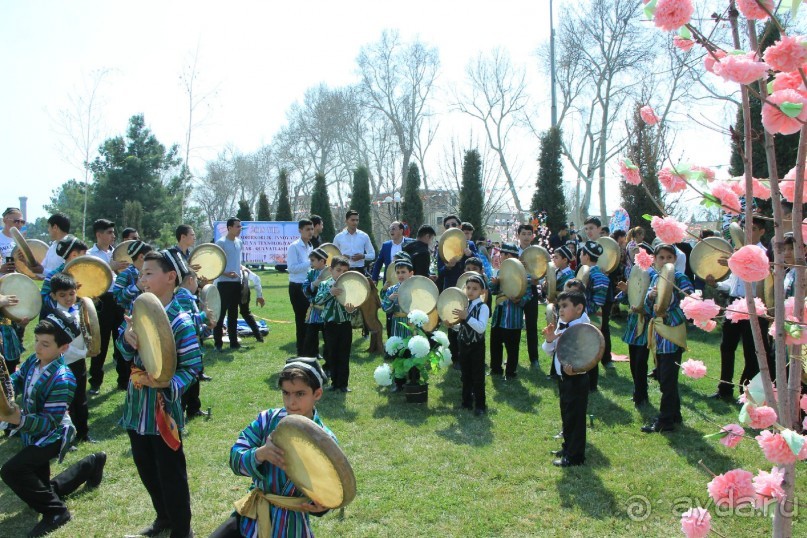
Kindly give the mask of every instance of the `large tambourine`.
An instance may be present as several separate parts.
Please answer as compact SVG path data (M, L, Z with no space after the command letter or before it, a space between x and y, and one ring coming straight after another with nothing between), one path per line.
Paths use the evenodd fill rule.
M46 257L49 247L45 242L35 239L28 239L25 244L25 248L22 248L21 244L17 244L10 255L14 258L16 271L34 279L37 278L36 274L30 269L29 265L41 265ZM32 254L33 263L29 263L29 259L27 254L25 254L25 249ZM12 227L13 231L17 229Z
M671 263L666 263L659 272L656 282L656 297L654 309L657 315L662 315L666 312L672 300L675 284L675 266Z
M399 306L404 313L408 313L414 310L418 310L429 313L436 308L439 295L439 291L435 283L430 279L423 276L413 276L402 283L398 290L398 296Z
M528 274L536 281L544 277L547 272L548 266L551 261L551 257L546 248L536 245L531 245L522 251L520 258Z
M552 261L548 265L545 277L545 294L547 302L551 302L555 300L558 292L557 287L557 268Z
M559 336L555 352L560 364L570 364L575 372L587 372L597 366L604 353L605 347L605 341L603 335L596 326L586 323L581 323L568 328Z
M214 284L207 284L201 289L199 294L201 303L205 309L210 310L212 317L213 318L209 321L214 324L217 323L221 315L221 298L217 286Z
M9 319L16 322L20 322L26 319L31 320L40 314L42 306L42 299L39 287L36 282L26 275L19 273L10 273L0 277L0 295L12 296L16 296L18 300L18 304L11 306L7 306L0 308L0 312Z
M470 276L475 276L480 277L484 279L484 276L479 273L475 271L466 271L457 279L456 287L462 290L464 290L466 282ZM482 291L480 297L484 303L486 301L488 291L486 289Z
M721 265L718 260L723 259L727 259L733 254L733 249L729 242L721 238L715 237L709 237L695 244L690 254L689 263L693 273L704 280L711 276L716 280L720 280L729 273L729 269L727 265Z
M156 295L146 291L133 302L132 317L133 330L137 336L138 347L137 351L146 370L155 380L162 382L170 380L175 375L177 358L175 342L169 319L161 302Z
M387 287L394 285L397 281L397 277L395 263L393 262L386 266L385 273L385 281L384 285Z
M618 243L610 237L599 237L596 241L603 249L603 254L598 259L597 264L605 274L609 274L618 268L621 256L621 250Z
M358 308L370 297L370 285L366 276L356 271L349 270L341 274L336 280L334 284L334 288L342 290L340 295L336 296L336 300L343 306L350 304L354 307Z
M327 255L326 266L330 267L332 259L336 256L340 256L342 255L340 250L337 246L332 243L322 243L319 248L325 251Z
M88 356L93 357L99 354L101 350L101 330L96 308L92 300L85 297L79 299L80 303L80 327L84 338Z
M517 259L513 258L509 258L501 262L498 274L499 286L500 292L511 300L517 301L521 299L527 290L527 272L523 264Z
M557 322L557 314L555 305L551 302L547 302L546 307L545 313L545 317L546 325L548 326Z
M468 242L463 231L458 228L451 228L443 233L440 237L438 243L438 254L445 264L459 257L463 257Z
M769 274L763 281L762 290L762 297L763 301L768 308L769 309L773 309L775 305L774 286L774 279L773 274Z
M440 324L440 319L437 308L428 313L429 318L427 322L422 326L423 331L430 334L436 330Z
M137 240L127 240L118 244L113 250L111 257L113 261L125 263L127 264L127 266L133 263L132 259L128 253L128 247Z
M580 281L583 285L587 287L590 279L590 267L586 265L581 265L578 269L575 278Z
M99 258L89 255L84 255L73 259L65 265L64 272L71 275L79 286L77 290L77 297L97 298L109 290L113 282L113 272L107 263Z
M0 414L7 416L13 414L16 408L14 401L15 397L14 390L6 364L5 358L0 352Z
M27 241L20 231L20 230L13 226L10 229L10 235L18 249L20 249L24 261L29 265L36 265L34 255Z
M298 489L309 498L325 508L334 509L346 506L356 497L356 479L349 461L337 444L323 429L307 417L300 415L287 415L278 424L271 436L272 443L284 451L284 457L286 464L285 473ZM288 497L291 507L308 502L308 499Z
M189 257L189 264L191 267L200 266L196 272L197 276L205 280L210 281L214 280L223 274L227 261L226 254L221 247L213 243L203 243L194 248Z
M445 322L453 324L457 323L460 319L454 313L454 309L467 310L469 303L468 299L464 291L458 287L450 287L443 290L438 297L437 308L439 318Z
M650 276L648 271L635 264L631 269L630 275L627 282L628 288L627 292L629 305L633 308L642 308L650 285Z
M738 222L734 221L736 222L731 222L728 229L734 249L739 249L745 245L745 232Z

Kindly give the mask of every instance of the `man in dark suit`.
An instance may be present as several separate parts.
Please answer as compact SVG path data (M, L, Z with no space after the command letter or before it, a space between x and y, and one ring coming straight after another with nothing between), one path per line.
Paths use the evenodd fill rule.
M405 244L414 241L403 236L404 227L402 223L395 221L390 224L389 229L390 240L384 242L381 247L380 252L373 265L371 274L371 278L377 286L379 280L384 281L384 275L387 269L392 263L394 257L398 252L402 251Z

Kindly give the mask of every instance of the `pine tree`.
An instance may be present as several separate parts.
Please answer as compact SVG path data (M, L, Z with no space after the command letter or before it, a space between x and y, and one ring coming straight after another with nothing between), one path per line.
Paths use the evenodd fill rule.
M645 237L648 242L654 235L649 222L642 217L646 214L661 216L661 212L652 201L661 199L661 191L658 179L658 150L654 143L653 127L649 126L642 120L639 111L641 105L636 105L633 118L633 128L629 134L628 158L638 167L644 185L635 186L621 180L622 207L627 211L632 226L641 226L645 231Z
M477 149L472 149L465 152L463 167L459 209L461 221L471 223L475 228L473 240L485 239L485 234L483 218L484 202L482 184L482 167L481 158Z
M536 183L536 189L531 202L531 212L535 214L545 210L547 217L547 225L549 229L555 231L559 230L561 225L567 222L567 206L563 189L562 141L560 128L554 127L544 133L541 138L539 164L539 171Z
M239 204L239 208L236 214L236 218L242 221L252 221L252 216L250 208L248 202L245 200L241 200L237 203Z
M402 205L402 210L401 219L410 229L412 237L414 237L418 229L424 222L423 204L420 195L420 176L419 169L416 163L410 163Z
M258 202L257 217L257 221L271 221L272 219L271 213L267 196L266 196L265 192L261 192Z
M359 212L360 217L359 224L359 229L368 234L374 249L377 250L376 244L373 233L372 216L369 181L369 171L366 166L361 166L354 170L351 203L352 208Z
M335 230L332 211L331 210L325 177L322 173L315 176L315 182L311 198L311 214L315 214L321 216L323 223L323 230L321 236L322 242L328 242L332 241L335 235Z
M288 172L283 168L280 172L278 179L278 186L277 211L275 217L277 221L290 221L294 220L293 214L291 209L289 197L288 178Z

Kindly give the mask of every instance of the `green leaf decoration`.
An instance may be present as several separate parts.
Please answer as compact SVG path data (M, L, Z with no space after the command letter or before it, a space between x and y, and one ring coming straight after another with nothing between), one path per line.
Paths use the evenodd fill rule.
M690 40L692 37L691 33L689 30L686 26L683 26L679 28L678 33L678 34L680 38Z
M748 411L748 407L749 403L747 401L742 407L739 413L738 421L742 424L746 424L750 423L750 417Z
M781 111L787 116L791 118L795 118L802 112L803 108L803 103L794 103L786 101L779 105Z
M623 162L626 168L633 170L638 169L638 168L632 161L632 160L627 157L623 159Z
M648 19L652 19L654 16L656 8L657 0L650 0L644 7L644 14Z
M792 451L794 455L798 455L802 448L805 442L805 438L794 431L789 429L786 429L781 432L782 437L786 440L788 445Z
M718 198L713 195L707 193L703 195L703 199L700 204L701 205L707 208L720 208L721 204Z
M729 432L725 430L718 431L720 432L704 435L703 438L705 439L719 438L718 439L725 437L729 434Z
M795 339L800 338L802 332L802 328L800 324L789 322L785 322L785 329L789 336Z
M773 81L771 81L767 83L767 93L770 95L774 90L773 85Z
M746 390L746 397L755 405L761 405L765 400L765 392L763 387L761 374L759 372L750 382Z
M790 7L793 18L797 16L797 13L801 3L801 0L791 0L791 5Z
M649 214L644 214L643 213L642 218L647 221L652 221L652 216Z

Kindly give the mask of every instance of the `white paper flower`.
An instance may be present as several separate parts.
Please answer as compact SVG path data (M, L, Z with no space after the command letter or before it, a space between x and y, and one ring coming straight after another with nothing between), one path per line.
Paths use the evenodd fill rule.
M432 333L432 339L437 343L442 346L449 346L449 340L447 335L445 332L437 330Z
M425 312L418 310L412 310L408 315L408 321L417 327L421 327L429 321L429 316Z
M452 355L450 350L447 345L440 348L438 352L440 353L441 358L438 364L439 368L446 368L452 365Z
M392 370L389 364L385 363L376 368L374 372L374 378L376 382L379 386L389 386L393 383L393 379Z
M420 358L424 357L429 354L431 347L428 339L423 336L419 335L412 337L409 341L408 347L414 358Z
M402 338L398 336L392 336L386 341L385 345L385 349L386 353L390 356L396 356L399 350L403 349L405 347L404 342Z

